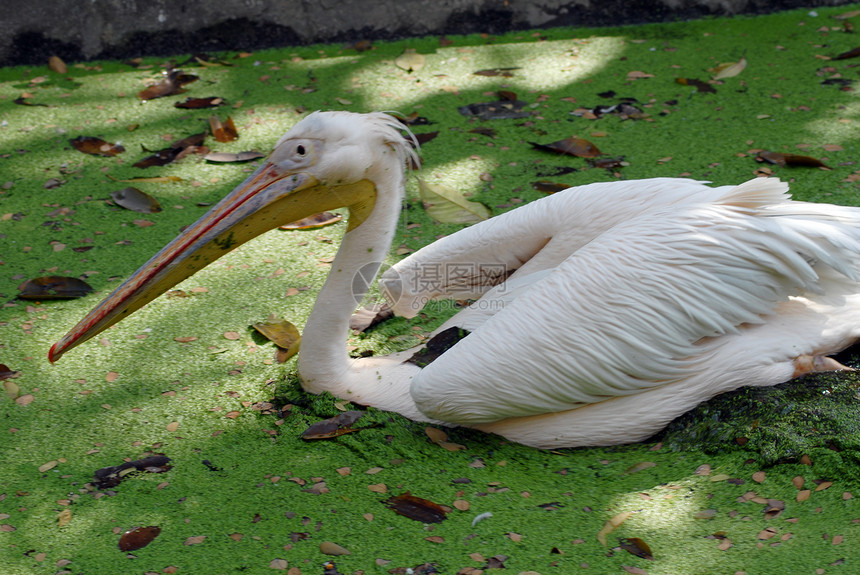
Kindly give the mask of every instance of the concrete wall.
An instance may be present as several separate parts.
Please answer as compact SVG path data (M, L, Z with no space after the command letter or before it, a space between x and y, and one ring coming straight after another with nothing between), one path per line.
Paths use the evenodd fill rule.
M230 49L248 49L319 42L369 40L448 33L498 33L510 30L563 25L584 26L611 25L684 19L709 15L770 12L780 9L848 4L849 0L615 0L224 0L202 1L180 0L0 0L0 65L44 63L52 53L70 61Z

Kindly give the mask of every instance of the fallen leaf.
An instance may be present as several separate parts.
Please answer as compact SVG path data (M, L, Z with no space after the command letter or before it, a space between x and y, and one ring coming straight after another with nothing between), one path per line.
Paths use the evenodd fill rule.
M227 103L220 97L208 97L206 98L187 98L184 102L175 102L174 107L182 109L192 109L211 108L220 106Z
M692 86L696 88L697 92L704 93L716 93L716 89L711 85L705 82L701 81L697 79L689 78L676 78L676 83L687 86Z
M417 71L424 67L425 61L424 55L417 53L415 49L406 48L403 53L394 60L395 65L400 68L409 72Z
M479 70L472 73L475 75L494 77L498 76L505 77L513 77L513 70L519 70L519 67L504 67L500 68L496 68Z
M20 395L20 386L16 383L10 380L4 380L4 390L8 398L13 401L17 399ZM19 373L18 371L14 373Z
M184 180L180 177L176 176L145 177L141 177L126 179L118 179L111 176L110 174L106 174L106 177L116 182L129 183L143 182L148 183L182 182Z
M342 220L342 216L331 212L321 212L303 219L280 226L279 229L288 230L301 230L314 229L330 225L338 222Z
M591 142L582 138L576 137L571 137L546 144L541 144L533 142L529 142L534 148L545 151L585 158L593 158L603 153Z
M121 190L111 192L111 197L116 204L130 210L141 213L157 213L163 211L157 199L134 187L128 187Z
M151 473L160 473L165 472L171 469L170 463L170 458L162 455L153 455L148 457L141 459L123 463L119 465L102 468L97 470L94 474L93 484L99 489L103 489L117 486L130 473L136 471L143 471Z
M733 77L738 75L746 68L747 64L745 57L742 57L738 62L723 64L717 67L714 71L716 72L713 78L715 80L720 80Z
M68 69L64 61L59 57L55 55L49 56L48 65L49 69L59 74L67 74Z
M4 364L0 364L0 380L4 380L17 377L20 373L19 371L13 370Z
M352 425L362 417L365 412L361 411L346 411L334 417L314 423L305 430L302 434L302 438L306 440L327 439L339 436L345 434L359 431L366 428L353 428Z
M325 541L320 544L319 548L322 553L327 555L338 556L345 555L349 555L352 553L345 548L335 543L329 541Z
M540 180L531 183L532 188L542 193L551 194L562 191L571 187L570 185L562 183L558 183L545 180Z
M35 400L35 396L31 394L25 394L16 398L15 401L16 404L22 406L26 406L30 404Z
M109 143L99 138L84 136L80 136L69 140L70 144L77 150L83 153L107 157L112 157L124 152L125 148L121 145L117 143Z
M501 99L497 101L469 104L458 108L459 113L467 117L476 117L482 120L517 119L529 117L531 112L523 109L528 105L525 101Z
M207 537L207 536L200 535L196 536L188 537L182 544L188 546L199 544L203 542Z
M203 157L204 160L216 163L241 163L265 157L265 154L253 151L244 151L239 153L217 152L209 153Z
M271 561L268 567L275 570L285 570L288 568L288 564L287 560L282 559L278 558Z
M271 316L265 321L252 324L253 328L275 344L279 348L285 350L285 355L284 360L298 352L300 345L301 336L297 327L287 320L278 320L275 316Z
M445 520L447 511L440 505L429 500L414 496L408 492L389 498L383 502L387 507L396 513L405 517L424 523L439 523Z
M161 528L157 526L147 526L145 527L138 527L125 531L120 538L118 544L120 550L125 551L133 551L145 547L155 539L161 533ZM191 544L186 542L186 545Z
M163 72L163 79L159 82L148 87L138 93L137 96L142 100L149 100L185 92L183 85L196 81L199 77L185 74L180 70L171 68Z
M763 161L768 163L782 166L799 167L816 167L830 169L827 165L814 157L788 153L782 153L763 150L759 152L756 158L759 161Z
M44 276L25 281L18 286L19 291L18 298L28 300L42 300L73 299L82 297L94 291L92 287L84 281L74 277L60 276Z
M216 141L224 143L232 141L238 138L238 133L231 117L227 117L225 121L223 122L215 116L211 116L209 120L210 129L213 137Z
M840 53L832 58L834 60L850 59L855 57L860 56L860 46L845 52Z
M63 527L71 522L72 517L72 513L70 509L63 509L58 515L57 522L58 520L58 527Z
M605 524L597 534L597 538L600 543L605 546L607 545L606 536L613 531L635 513L633 512L623 512L614 516L605 522Z
M480 203L468 200L459 192L443 184L429 184L418 178L419 193L426 212L432 218L443 223L474 223L488 219L492 215L489 208Z
M650 547L642 539L633 537L635 538L625 538L619 540L619 546L624 550L643 559L652 560L654 559Z
M45 463L38 467L38 472L43 473L57 466L59 462L55 460Z
M156 151L151 155L133 164L133 167L140 168L146 168L154 166L161 166L166 165L182 158L191 153L208 153L208 149L203 144L205 137L205 132L201 132L184 138L173 143L168 147Z
M438 445L449 451L457 451L465 449L465 446L457 443L449 442L447 434L443 431L434 427L429 426L425 428L425 432L432 441Z

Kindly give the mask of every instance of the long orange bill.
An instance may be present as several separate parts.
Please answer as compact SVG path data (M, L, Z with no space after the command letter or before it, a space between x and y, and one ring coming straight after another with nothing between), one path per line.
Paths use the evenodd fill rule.
M342 194L325 193L330 190L305 173L284 173L271 163L266 163L198 220L154 256L83 318L80 322L51 348L47 359L53 363L70 349L94 336L119 321L191 275L236 247L273 228L323 211L347 205Z

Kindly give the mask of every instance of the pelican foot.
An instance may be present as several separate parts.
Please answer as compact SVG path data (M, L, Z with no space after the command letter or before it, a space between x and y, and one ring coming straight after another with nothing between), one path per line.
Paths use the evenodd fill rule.
M803 354L794 359L795 370L792 377L798 377L809 373L846 370L851 371L855 369L842 364L833 358L821 355L814 355Z

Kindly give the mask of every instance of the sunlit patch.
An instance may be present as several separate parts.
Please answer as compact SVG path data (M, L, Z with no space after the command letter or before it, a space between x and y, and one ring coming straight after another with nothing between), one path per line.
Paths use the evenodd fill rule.
M426 63L420 72L410 74L397 68L389 61L378 62L362 70L343 87L361 92L369 109L407 108L426 99L429 94L467 90L497 89L499 84L499 77L474 75L476 71L497 68L519 68L511 71L511 76L503 78L506 88L526 92L536 90L545 91L558 89L596 74L624 50L623 37L593 37L587 38L543 42L541 50L535 51L532 43L503 44L480 46L439 48L434 54L425 54ZM468 84L460 86L458 80L468 76ZM398 84L408 82L408 89L398 88ZM378 86L389 86L380 92Z

